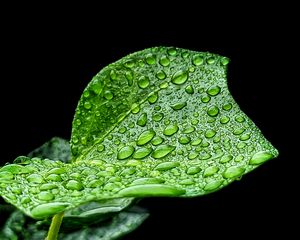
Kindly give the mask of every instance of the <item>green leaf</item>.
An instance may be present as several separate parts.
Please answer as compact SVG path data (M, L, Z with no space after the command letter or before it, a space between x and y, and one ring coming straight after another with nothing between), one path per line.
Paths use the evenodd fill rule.
M0 193L5 199L33 217L42 218L67 210L88 202L121 197L178 196L187 197L203 195L220 189L254 169L266 161L278 155L277 150L265 139L260 131L250 119L242 112L229 93L226 78L228 59L215 54L197 52L180 49L162 47L149 49L132 54L108 66L95 76L84 92L78 105L73 123L72 142L72 151L75 157L72 164L34 158L25 165L7 165L0 169ZM53 184L50 190L46 184Z

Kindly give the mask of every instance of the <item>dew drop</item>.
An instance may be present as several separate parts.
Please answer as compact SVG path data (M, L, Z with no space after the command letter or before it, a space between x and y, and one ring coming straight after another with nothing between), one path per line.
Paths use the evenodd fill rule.
M221 64L224 66L228 65L229 61L229 59L225 57L224 56L221 60Z
M164 116L164 114L162 113L157 113L152 116L153 121L158 122L162 120Z
M213 57L209 57L207 60L208 65L209 64L213 64L215 62L215 58Z
M232 109L232 104L230 103L226 103L228 104L223 105L222 109L223 107L223 110L228 111Z
M158 99L158 95L156 91L155 93L153 93L148 97L148 101L150 104L154 104L157 100Z
M4 181L10 180L14 179L14 175L10 172L5 171L1 171L0 174L0 178L1 182Z
M134 114L137 114L140 110L140 108L138 104L137 103L133 103L135 104L132 104L132 110L130 111Z
M239 177L244 173L245 169L241 167L237 167L233 166L228 168L224 171L223 176L225 178L235 178Z
M207 110L207 114L212 117L213 117L217 116L219 112L219 108L216 106L212 106L208 108L210 109Z
M183 131L183 133L187 134L190 133L191 133L195 131L195 127L191 126L186 127Z
M51 190L57 188L58 188L58 186L52 183L48 183L41 185L40 190L44 191L45 190Z
M63 202L54 202L52 203L40 204L31 210L31 214L34 218L43 219L56 214L56 213L64 211L70 204Z
M208 96L203 96L201 99L202 102L204 103L208 103L211 99L211 97L207 95Z
M105 150L105 146L102 144L101 144L97 147L97 151L100 152L104 151Z
M200 144L202 141L202 139L200 138L196 138L198 139L194 139L191 143L192 146L196 146Z
M110 72L110 76L111 80L116 80L117 78L117 74L115 70L111 70Z
M187 107L187 103L185 102L181 102L179 103L178 103L171 105L171 108L174 110L180 110L184 108L186 105Z
M69 180L67 184L66 183L66 188L70 190L77 190L79 191L84 189L84 188L81 182L76 180Z
M125 74L125 76L127 80L129 86L132 86L133 84L133 78L134 80L133 73L130 71L126 71Z
M191 140L191 138L187 136L180 136L178 140L179 142L180 143L184 145L189 143Z
M189 175L193 175L199 173L201 170L202 169L198 166L191 166L193 167L189 167L187 170L187 174Z
M249 162L252 165L257 165L267 161L268 160L272 159L274 157L273 154L270 153L265 151L261 151L256 153L251 157L251 158Z
M151 157L152 155L152 157L157 159L162 158L166 156L170 153L176 148L175 146L167 145L161 145L159 146L153 151Z
M167 51L170 56L174 56L178 53L177 52L176 48L169 48Z
M102 186L104 184L103 181L95 179L95 180L90 181L87 186L87 187L92 188L96 188Z
M165 67L169 66L170 62L169 58L166 56L162 56L159 61L160 64Z
M223 181L224 180L216 180L212 181L206 184L204 188L205 191L213 191L217 189L222 185Z
M156 57L152 54L147 54L146 57L146 63L149 65L154 65L156 62Z
M126 127L122 126L122 128L121 126L118 132L122 134L126 132L127 131Z
M93 106L92 105L89 101L85 101L84 104L84 108L88 110L89 109Z
M235 122L236 121L240 123L244 122L245 120L246 119L242 116L238 116L235 118Z
M225 124L229 122L230 120L230 118L226 116L222 116L220 119L220 123L223 124Z
M238 135L242 134L245 130L244 128L236 128L233 132L234 135Z
M43 183L44 181L43 177L41 175L37 174L32 174L27 177L28 182L33 183Z
M134 154L133 153L133 158L136 159L142 159L149 155L152 151L152 148L141 148L137 150L136 150Z
M117 158L120 160L126 159L128 158L133 154L134 150L135 150L133 146L126 146L122 148L118 151Z
M193 94L194 92L194 88L190 85L185 88L185 92L189 94Z
M203 57L199 55L195 55L193 58L192 62L195 66L199 66L199 65L203 64Z
M150 140L151 141L156 134L154 130L152 129L148 130L147 130L141 133L137 140L137 145L139 146L147 144Z
M54 168L50 170L49 169L48 174L62 174L66 172L66 169L64 168Z
M138 82L137 82L139 87L142 89L144 89L148 87L150 83L150 82L149 78L145 76L141 76L138 80Z
M168 82L164 82L159 85L160 89L164 89L168 87L169 86Z
M166 78L166 75L164 71L161 70L157 72L156 77L160 80L162 80Z
M177 85L179 85L183 84L187 81L188 77L188 72L186 71L180 70L178 71L173 75L171 80L172 82L173 83Z
M218 86L214 86L210 87L207 91L207 93L211 96L215 96L219 94L221 90L222 89Z
M62 181L62 177L61 179L60 175L55 174L51 174L45 178L48 180L58 182Z
M225 155L220 159L220 163L226 163L232 160L233 158L233 156L231 155Z
M172 169L179 166L180 164L177 162L165 162L158 164L155 168L155 170L162 171L164 171Z
M198 156L198 153L196 152L191 152L190 154L189 152L188 158L189 160L193 160L194 159Z
M142 114L141 114L137 121L137 125L142 126L140 127L144 127L146 125L147 121L147 115L148 114L144 113Z
M113 94L108 90L104 92L104 98L108 100L114 99L113 98Z
M134 60L131 59L131 60L126 61L124 64L125 67L130 68L134 67L135 63Z
M164 140L164 139L159 136L155 136L152 140L152 142L151 140L152 145L156 146L161 144Z
M38 195L38 199L45 201L49 201L53 199L54 199L54 195L52 193L44 191L40 192Z
M164 129L163 134L167 136L171 136L175 134L179 129L177 125L175 124L173 125L169 125Z
M135 180L134 180L131 185L138 185L153 184L157 184L164 183L164 180L157 178L140 178Z
M207 138L211 138L215 136L216 132L216 131L210 129L205 132L205 137Z
M213 175L219 171L219 168L216 166L211 166L207 168L206 168L203 174L203 177L209 177Z

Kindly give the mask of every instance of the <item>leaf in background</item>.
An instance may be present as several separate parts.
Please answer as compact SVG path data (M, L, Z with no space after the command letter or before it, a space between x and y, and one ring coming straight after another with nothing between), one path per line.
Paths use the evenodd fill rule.
M197 52L180 49L162 47L149 49L132 54L103 69L91 82L85 90L79 103L73 123L72 142L72 151L77 161L71 164L34 158L23 166L15 164L5 166L0 169L0 194L8 201L35 218L43 218L51 216L58 212L68 210L87 202L120 197L173 196L189 197L202 195L218 190L254 169L264 162L277 156L278 152L263 136L257 127L239 108L230 94L227 86L226 77L228 59L215 54Z

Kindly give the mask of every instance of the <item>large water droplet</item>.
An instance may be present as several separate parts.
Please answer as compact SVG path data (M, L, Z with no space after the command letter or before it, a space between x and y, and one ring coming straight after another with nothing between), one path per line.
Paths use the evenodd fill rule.
M40 192L38 195L38 199L45 201L49 201L53 199L54 199L54 195L52 193L44 191Z
M222 116L220 119L220 123L225 124L229 122L230 120L230 118L226 116Z
M0 177L1 183L3 180L3 182L5 181L14 179L14 175L10 172L5 171L1 171L0 173Z
M212 106L208 108L210 109L207 110L207 114L212 117L217 116L219 112L219 108L216 106Z
M23 166L22 166L15 164L8 164L10 165L6 165L1 168L0 169L1 172L5 172L3 171L9 172L13 174L29 173L28 172L28 170Z
M162 80L166 78L166 75L164 71L161 70L157 72L156 77L160 80Z
M157 113L152 116L153 121L158 122L162 120L164 116L164 114L162 113Z
M268 160L272 159L274 157L273 154L270 153L265 151L261 151L256 153L251 157L251 158L249 162L252 165L257 165L267 161Z
M62 181L62 177L61 179L60 175L54 174L50 174L49 177L48 175L46 179L48 180L57 182Z
M155 55L151 54L147 54L146 56L146 60L147 64L152 65L154 65L156 63L156 59Z
M241 167L239 167L233 166L228 168L224 171L223 176L225 178L236 178L241 176L245 171L245 169Z
M233 156L231 155L225 155L220 159L220 163L226 163L232 160L233 158Z
M221 64L224 66L228 65L229 61L229 59L225 57L224 56L221 60Z
M200 144L202 141L202 139L200 138L196 138L198 139L194 139L191 143L192 146L196 146Z
M150 130L147 130L141 133L137 140L137 145L139 146L144 145L153 139L153 138L156 134L154 130L152 129L148 129Z
M244 128L238 128L234 129L233 133L234 135L238 135L242 134L245 130Z
M84 188L81 182L76 180L69 180L67 184L66 183L66 188L70 190L77 190L79 191L84 189Z
M155 170L162 171L164 171L172 169L179 166L180 164L177 162L165 162L158 164L155 168Z
M195 127L191 126L186 127L183 131L183 133L187 134L190 133L191 133L195 131Z
M169 66L170 62L169 58L166 56L162 56L159 61L160 64L165 67Z
M142 127L146 125L147 121L147 115L148 114L144 113L143 114L142 113L137 121L137 125L141 126Z
M177 52L176 48L169 48L167 51L170 56L174 56L178 53Z
M170 153L176 148L175 146L167 145L161 145L159 146L153 151L151 157L152 155L152 157L157 159L162 158L166 156Z
M167 136L171 136L176 133L179 129L177 125L175 124L173 125L169 125L164 129L163 134Z
M134 114L137 114L140 110L140 108L139 104L135 103L133 105L132 103L132 108L131 112Z
M178 103L171 105L171 108L174 110L180 110L184 108L186 105L187 107L187 103L185 102L181 102L179 103Z
M183 189L168 185L160 184L146 184L144 185L136 185L129 187L125 188L118 192L119 195L125 197L142 197L149 196L147 197L154 196L179 196L184 194L185 190Z
M173 83L179 85L183 84L187 81L188 77L188 72L186 71L181 70L179 71L178 71L173 75L171 80L172 82Z
M209 64L213 64L215 62L215 58L213 57L209 57L207 60L208 65Z
M155 136L152 140L152 142L151 140L152 145L156 146L160 144L165 140L159 136Z
M202 169L198 166L191 166L193 167L189 167L187 170L187 174L189 175L193 175L199 173L201 170Z
M108 100L114 99L113 98L113 93L112 93L108 90L104 92L104 98Z
M47 217L55 215L56 213L64 211L70 204L69 203L61 202L53 202L55 203L51 203L41 204L37 206L31 210L31 214L34 218L41 219L47 218Z
M118 153L117 156L118 159L121 160L128 158L133 154L134 150L135 150L133 146L126 146L122 148L121 148Z
M138 86L142 89L147 88L149 86L150 82L149 78L145 76L141 76L138 80Z
M178 143L184 144L184 145L189 143L191 140L191 138L187 136L180 136L178 140L180 142Z
M206 186L204 188L205 191L213 191L217 189L222 185L223 181L224 180L215 180L213 181L212 181L206 184Z
M203 64L203 57L199 55L195 55L193 58L192 62L195 66L199 66L199 65Z
M217 132L211 129L207 130L205 133L205 137L207 138L211 138L215 136L216 133Z
M32 174L28 176L27 179L30 183L43 183L44 181L43 177L41 175L37 174Z
M212 96L215 96L219 94L221 90L222 89L218 86L214 86L210 87L207 91L208 94Z
M133 153L133 158L136 159L142 159L149 155L152 151L152 148L141 148L137 150L136 150L134 154Z

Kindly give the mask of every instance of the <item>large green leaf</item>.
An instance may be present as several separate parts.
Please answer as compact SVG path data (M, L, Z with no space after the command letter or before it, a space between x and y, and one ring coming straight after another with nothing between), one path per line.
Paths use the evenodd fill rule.
M7 165L0 169L0 194L8 201L35 218L44 218L90 201L123 197L170 196L180 196L187 197L203 195L220 189L243 175L251 171L264 162L278 155L277 150L268 142L250 119L242 112L229 93L226 78L228 59L215 54L197 52L180 49L162 47L149 49L132 54L103 69L91 82L85 90L79 103L73 123L72 142L72 151L75 157L72 164L66 164L57 161L43 160L36 158L26 161L27 165Z

